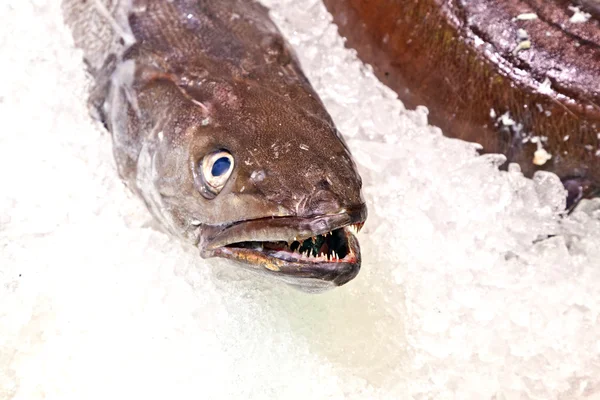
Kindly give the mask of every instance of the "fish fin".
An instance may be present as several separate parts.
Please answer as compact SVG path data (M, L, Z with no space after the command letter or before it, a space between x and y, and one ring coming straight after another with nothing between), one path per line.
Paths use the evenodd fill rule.
M577 207L581 200L586 199L590 199L600 197L600 186L599 186L587 179L582 177L572 177L561 180L567 192L567 210L570 215Z
M117 63L117 57L113 54L107 58L104 65L98 70L93 70L93 67L87 61L88 70L95 78L88 97L88 108L93 118L99 121L108 129L107 122L107 117L105 107L105 102L108 95L112 74L114 73Z

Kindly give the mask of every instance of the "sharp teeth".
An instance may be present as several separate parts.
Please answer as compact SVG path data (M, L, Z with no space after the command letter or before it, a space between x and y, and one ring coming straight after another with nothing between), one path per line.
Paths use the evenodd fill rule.
M356 224L352 224L348 226L349 230L354 234L358 234L362 228L364 224L365 223L358 223Z

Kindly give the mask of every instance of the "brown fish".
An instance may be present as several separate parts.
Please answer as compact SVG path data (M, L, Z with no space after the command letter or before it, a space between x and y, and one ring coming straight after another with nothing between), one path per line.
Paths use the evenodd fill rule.
M443 0L324 0L340 30L362 60L373 65L376 76L398 93L399 98L410 108L425 104L430 112L430 121L449 136L480 143L485 152L506 154L508 162L518 163L525 175L531 177L538 169L557 173L569 191L568 203L569 207L583 197L597 195L600 188L600 0L578 0L582 12L589 12L592 16L585 23L576 21L578 9L568 0L481 0L465 1Z
M320 100L301 70L298 61L269 17L266 9L252 0L64 0L63 5L65 20L72 30L76 45L82 48L95 84L90 101L95 111L112 134L115 159L120 175L129 187L142 198L156 219L171 233L198 246L203 257L222 257L237 261L248 268L269 274L308 291L318 291L346 283L357 275L361 261L359 246L354 234L364 223L367 212L361 193L361 180L347 147Z

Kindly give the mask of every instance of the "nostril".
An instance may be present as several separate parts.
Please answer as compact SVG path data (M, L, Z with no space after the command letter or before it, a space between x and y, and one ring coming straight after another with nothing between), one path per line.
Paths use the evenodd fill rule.
M325 179L321 179L316 185L316 189L321 190L329 190L331 187L331 185L329 181Z
M337 212L340 208L340 203L337 197L331 191L325 190L317 190L314 194L310 196L304 204L303 214L307 215L324 214L328 214Z

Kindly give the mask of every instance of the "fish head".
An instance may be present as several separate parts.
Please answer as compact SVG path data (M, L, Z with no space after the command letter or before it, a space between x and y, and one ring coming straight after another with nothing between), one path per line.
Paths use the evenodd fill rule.
M361 261L359 245L355 235L364 223L368 212L361 192L362 182L349 150L316 94L302 85L284 93L269 90L259 83L209 81L203 80L201 85L176 85L171 82L159 82L167 88L155 89L147 102L164 102L169 110L155 125L154 131L159 133L152 156L150 179L153 195L144 195L155 215L176 233L197 243L203 257L220 257L233 260L250 269L271 275L303 290L317 292L347 283L357 275ZM149 103L141 109L152 109Z

